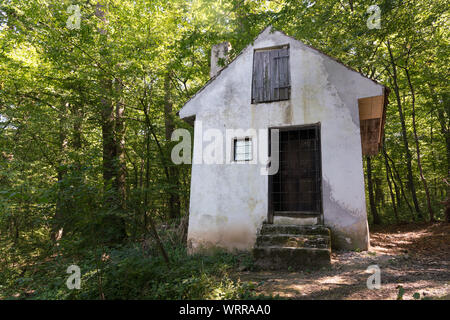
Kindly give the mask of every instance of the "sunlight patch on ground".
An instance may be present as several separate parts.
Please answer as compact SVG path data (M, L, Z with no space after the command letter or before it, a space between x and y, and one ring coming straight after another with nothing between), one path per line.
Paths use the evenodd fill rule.
M344 278L343 276L339 275L334 275L336 276L331 276L320 279L317 280L317 283L322 284L350 284L348 278Z
M248 272L242 275L242 280L259 280L258 292L266 294L272 294L294 299L365 299L369 300L382 299L397 299L400 286L404 289L403 301L414 299L414 294L419 293L421 298L450 299L450 224L436 224L434 225L411 225L391 226L380 231L371 233L371 247L369 251L361 252L332 252L332 269L309 272L278 272L274 271ZM367 279L371 274L366 271L368 266L375 264L381 268L381 290L369 290L366 285Z

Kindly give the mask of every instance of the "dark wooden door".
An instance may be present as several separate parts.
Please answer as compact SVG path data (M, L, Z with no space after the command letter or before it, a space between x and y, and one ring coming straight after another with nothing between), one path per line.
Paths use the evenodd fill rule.
M279 172L272 177L271 196L273 214L278 215L296 216L311 215L321 215L321 169L320 146L320 127L317 125L312 126L289 129L280 129L279 136Z

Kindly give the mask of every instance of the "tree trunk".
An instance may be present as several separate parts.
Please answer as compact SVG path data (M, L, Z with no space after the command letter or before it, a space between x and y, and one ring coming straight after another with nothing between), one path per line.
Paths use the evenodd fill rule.
M105 189L109 190L112 186L112 182L114 178L115 174L115 168L114 161L116 157L117 148L116 148L114 136L114 108L112 102L109 97L103 97L102 100L103 107L102 110L102 135L103 157L103 178L105 186ZM112 80L106 80L107 95L111 96L112 92Z
M381 220L378 214L377 209L375 204L375 200L373 188L372 173L371 160L370 156L366 156L367 171L368 191L369 195L370 207L373 218L373 223L377 225L381 224Z
M386 156L385 145L383 142L383 150L384 160L386 171L386 178L388 185L391 199L395 217L397 223L399 223L399 219L397 209L395 198L393 191L391 182L390 177L390 169L387 157Z
M387 151L385 151L385 155L390 162L391 163L393 172L395 173L395 177L396 177L399 183L401 196L402 196L406 203L413 218L414 219L413 209L406 196L406 194L403 187L403 182L399 173L396 167L394 162L389 156L387 153ZM394 182L395 184L395 180L393 175L392 177Z
M426 195L428 209L430 218L430 222L435 222L434 213L432 208L429 190L427 182L425 177L423 173L423 168L422 168L420 151L419 140L418 138L415 117L415 93L414 88L412 84L411 79L408 68L405 66L405 71L412 97L412 122L415 144L416 147L417 161L420 175Z
M105 84L106 93L102 101L103 106L102 113L103 163L103 170L104 192L105 196L104 201L104 208L109 213L102 219L101 228L104 231L102 235L105 241L113 243L118 243L126 239L125 224L123 219L120 215L123 208L123 201L120 189L122 182L118 181L121 176L119 168L120 159L118 153L120 149L115 137L115 123L116 111L113 102L110 98L113 94L112 81L106 79Z
M67 173L66 163L67 141L67 133L65 128L66 120L65 116L67 112L67 104L64 104L63 109L59 113L58 117L59 129L59 157L58 166L56 169L57 173L58 189L57 199L56 203L54 224L52 230L52 240L57 241L61 239L64 229L64 220L66 211L66 207L65 188L63 181Z
M446 151L447 167L447 176L444 180L446 193L446 200L442 203L446 206L444 207L445 213L445 218L447 222L450 222L450 185L448 181L450 181L450 102L448 99L448 95L442 95L442 102L438 98L432 86L428 84L431 94L434 103L438 113L438 120L440 125L441 131L445 138ZM440 107L442 104L443 108Z
M407 172L407 176L409 189L411 193L414 205L415 210L418 218L421 219L423 218L418 202L417 197L415 186L413 178L412 167L412 157L411 153L409 149L409 145L407 135L405 120L403 112L398 83L397 78L397 73L396 66L392 52L389 41L387 41L387 46L392 66L392 78L393 82L394 90L396 97L399 115L401 123L402 131L402 135L405 151L406 156Z
M169 181L170 186L169 203L169 218L174 219L180 216L180 197L178 192L179 190L179 178L178 169L172 164L169 168ZM172 108L170 79L170 75L171 74L167 73L165 79L164 85L165 95L164 113L165 125L165 137L167 145L170 145L171 138L174 128L172 113Z
M441 132L442 132L445 138L446 149L447 163L447 172L449 175L450 171L450 136L449 121L450 111L446 116L442 110L438 110L438 117L441 128Z
M115 115L115 136L116 158L117 156L116 162L117 168L115 172L116 177L115 182L115 188L118 194L118 203L119 207L122 211L126 210L126 166L125 143L125 135L126 129L125 122L123 118L125 109L120 97L122 93L122 85L116 82L116 95L117 97Z
M143 215L144 221L144 229L146 233L147 231L148 222L147 218L148 202L148 197L150 178L150 130L151 129L147 128L146 137L146 155L145 166L146 164L145 173L145 180L144 201L144 211L143 209L144 217Z
M143 108L144 113L147 132L146 138L147 143L146 156L147 160L146 175L146 184L145 197L149 196L147 195L150 180L149 173L149 163L150 134L154 139L156 144L160 155L162 164L164 168L164 172L168 180L169 178L169 173L165 162L163 150L155 132L149 116L149 110L147 104L145 103L145 99L140 99L140 102ZM152 215L147 212L147 207L144 208L145 212L144 215L145 221L149 220L148 221L154 237L156 241L167 266L170 270L170 261L166 251L162 242L158 234ZM147 206L147 198L145 198L145 206Z

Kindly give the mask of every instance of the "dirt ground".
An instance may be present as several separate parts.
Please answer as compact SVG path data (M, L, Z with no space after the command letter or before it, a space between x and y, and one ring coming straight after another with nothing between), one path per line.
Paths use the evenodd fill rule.
M239 276L242 281L250 281L257 284L257 292L269 295L278 295L285 298L296 299L362 299L366 300L383 299L397 299L399 292L404 291L403 300L414 299L413 295L419 293L421 299L425 298L442 299L450 300L450 224L438 223L436 224L411 224L377 227L372 228L370 238L371 247L369 251L363 252L332 252L332 269L315 271L289 272L262 271L258 272L241 272ZM367 289L367 279L374 273L365 270L371 265L379 265L381 272L381 289Z

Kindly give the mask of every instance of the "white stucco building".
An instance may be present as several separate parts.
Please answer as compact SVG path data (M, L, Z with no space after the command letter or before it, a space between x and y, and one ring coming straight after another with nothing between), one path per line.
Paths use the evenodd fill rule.
M254 247L257 234L263 223L288 224L323 224L331 230L331 243L334 248L366 250L369 245L362 154L376 154L382 140L387 88L364 76L321 52L269 27L223 69L216 66L217 55L212 58L212 79L178 112L181 118L194 121L194 146L191 185L188 242L193 250L215 246L231 249L249 250ZM279 167L275 174L264 174L270 136L272 146L279 145L278 167L272 154L271 168ZM220 57L225 51L219 52L228 45L221 45L213 49ZM219 135L223 137L222 143L210 145ZM210 155L222 157L224 161L212 161Z

